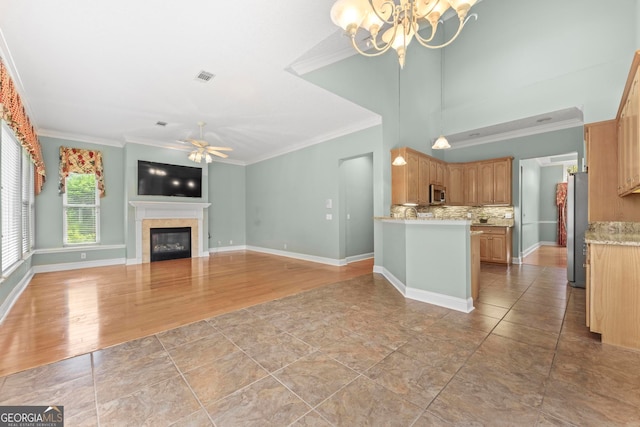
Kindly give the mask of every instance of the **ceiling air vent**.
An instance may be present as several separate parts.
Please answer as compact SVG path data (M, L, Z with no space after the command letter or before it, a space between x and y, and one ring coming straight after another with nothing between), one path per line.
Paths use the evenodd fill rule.
M156 125L164 127L167 126L168 123L163 121L158 121L157 120Z
M207 82L211 80L214 76L214 74L203 70L199 72L195 79L196 80L203 82Z

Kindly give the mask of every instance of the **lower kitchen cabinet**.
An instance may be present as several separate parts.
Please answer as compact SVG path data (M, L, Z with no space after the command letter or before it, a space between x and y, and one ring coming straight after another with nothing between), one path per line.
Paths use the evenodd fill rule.
M586 323L592 332L600 333L602 343L636 349L640 349L640 246L590 243L588 247L587 262L586 300L587 298Z
M512 258L512 253L511 249L512 243L512 231L511 227L489 226L472 226L471 231L483 231L479 238L480 242L480 260L483 262L511 264Z

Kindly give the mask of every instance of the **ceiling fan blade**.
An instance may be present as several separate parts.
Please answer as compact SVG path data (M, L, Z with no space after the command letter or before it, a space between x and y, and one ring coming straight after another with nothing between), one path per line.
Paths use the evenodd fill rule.
M222 158L226 158L229 156L226 154L222 153L218 151L212 150L207 150L209 153Z
M229 147L220 147L212 146L208 146L205 148L209 151L213 150L220 151L233 151L233 149Z
M199 148L203 148L209 145L208 144L206 141L194 139L188 139L187 141Z

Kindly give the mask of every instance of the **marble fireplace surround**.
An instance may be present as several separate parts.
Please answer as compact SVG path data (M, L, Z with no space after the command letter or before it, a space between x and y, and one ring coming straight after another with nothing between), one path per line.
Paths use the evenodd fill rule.
M208 256L208 252L204 251L203 244L205 240L203 221L205 208L210 207L210 203L182 202L163 202L129 201L129 204L135 208L135 237L136 254L135 263L150 263L150 228L179 227L191 227L191 246L192 257L201 257Z

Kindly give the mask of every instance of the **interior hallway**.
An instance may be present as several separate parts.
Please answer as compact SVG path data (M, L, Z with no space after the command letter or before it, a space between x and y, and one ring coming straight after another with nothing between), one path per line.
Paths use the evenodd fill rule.
M640 353L600 344L599 338L584 326L585 290L568 287L564 268L526 265L508 267L482 265L480 298L473 313L465 314L403 298L382 276L368 272L305 291L293 291L290 296L212 316L160 333L147 333L147 324L140 328L144 338L0 378L0 404L64 404L67 425L211 425L221 426L254 425L382 425L417 426L479 423L487 425L627 425L638 422L640 411ZM183 311L192 311L177 296L186 290L180 280L168 277L180 262L167 262L173 266L160 275L142 280L125 300L119 317L124 317L146 297L154 301L148 309L167 303ZM265 296L276 287L261 270L291 264L291 273L318 265L276 258L262 265L228 272L206 284L197 268L188 287L214 289L217 282L259 282ZM65 272L77 278L66 286L78 286L89 272ZM251 259L262 255L249 253L224 256L209 262L222 262L225 257ZM292 282L302 285L305 275ZM173 323L173 310L166 324ZM237 285L236 297L243 286Z
M566 268L567 264L567 248L562 246L542 245L530 254L525 257L522 262L524 264L551 267L555 267Z

